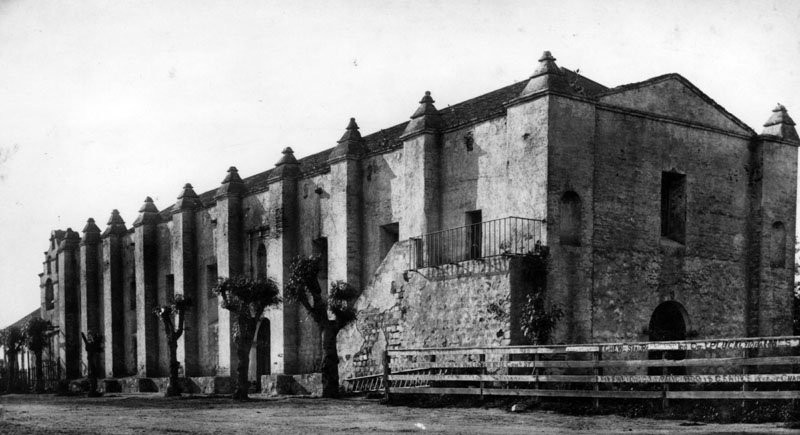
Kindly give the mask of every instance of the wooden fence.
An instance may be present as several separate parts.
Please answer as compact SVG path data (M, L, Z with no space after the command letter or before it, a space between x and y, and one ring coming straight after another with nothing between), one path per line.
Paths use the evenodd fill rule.
M354 383L368 381L373 388L381 386L388 398L391 394L447 394L493 396L592 397L597 407L600 398L660 399L666 407L670 399L800 399L800 336L707 340L541 346L399 349L384 351L384 374L352 379Z

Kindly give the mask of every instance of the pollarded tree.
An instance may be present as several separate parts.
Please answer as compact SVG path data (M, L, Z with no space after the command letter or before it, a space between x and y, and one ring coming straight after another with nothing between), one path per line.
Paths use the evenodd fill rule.
M234 339L236 344L238 361L237 369L237 385L233 396L234 400L247 400L249 387L248 375L249 363L249 356L257 325L267 307L277 307L281 302L279 286L273 281L262 277L256 281L244 276L235 276L230 278L220 278L218 283L211 291L222 298L221 307L231 312Z
M285 288L285 296L288 300L299 302L309 313L322 331L323 369L322 373L323 397L337 397L339 393L339 385L337 339L338 332L357 318L355 303L361 292L344 281L333 282L326 298L323 294L317 278L321 266L319 257L306 257L299 256L294 258L290 266L290 275Z
M81 332L81 336L87 353L88 367L88 375L90 386L89 397L98 397L103 394L97 390L97 364L99 356L104 350L104 336L92 330L87 333Z
M54 328L50 321L37 317L29 319L23 327L23 332L25 344L30 351L34 353L35 359L35 390L38 394L44 391L43 367L43 361L42 357L44 349L47 346L48 340Z
M7 392L16 392L17 370L17 356L22 349L24 344L24 336L21 329L16 326L10 326L0 331L0 341L5 349L8 362L8 379Z
M177 349L178 341L182 335L184 330L184 319L186 310L191 307L191 301L178 294L173 297L171 303L154 309L154 314L160 318L163 324L168 343L170 363L169 383L164 397L180 396L181 390L179 375L180 364L177 359Z

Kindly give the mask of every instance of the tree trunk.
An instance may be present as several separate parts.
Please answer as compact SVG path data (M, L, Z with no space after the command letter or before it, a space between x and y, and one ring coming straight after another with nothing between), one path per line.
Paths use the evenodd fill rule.
M8 376L7 393L14 393L16 388L16 369L17 357L16 353L10 352L8 354Z
M98 381L96 375L96 361L98 354L95 352L90 352L88 355L88 373L90 388L88 395L90 397L98 397L103 395L99 392L97 387L98 385Z
M40 350L35 353L36 362L35 365L35 392L40 393L44 392L43 366L42 355L44 351Z
M337 351L337 336L339 331L335 321L326 320L322 326L323 357L322 380L323 389L322 396L326 398L336 398L339 394L338 352Z
M180 364L177 360L177 339L169 337L168 340L170 364L169 383L164 397L172 397L181 395L181 388L179 376L179 370Z
M233 395L233 399L238 400L248 400L248 394L250 386L248 377L249 367L249 359L253 338L253 333L255 326L248 323L251 319L246 319L244 315L239 315L239 335L236 341L238 362L237 365L237 383L235 391Z

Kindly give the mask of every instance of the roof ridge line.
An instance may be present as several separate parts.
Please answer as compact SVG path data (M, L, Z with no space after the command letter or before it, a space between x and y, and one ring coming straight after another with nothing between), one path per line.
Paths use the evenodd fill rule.
M683 84L699 97L706 102L719 111L727 118L746 131L754 135L758 134L753 129L730 112L708 95L701 90L685 77L678 73L674 72L653 77L642 81L625 84L612 88L607 91L597 95L598 99L611 95L626 91L640 88L649 85L662 82L671 79L675 79Z

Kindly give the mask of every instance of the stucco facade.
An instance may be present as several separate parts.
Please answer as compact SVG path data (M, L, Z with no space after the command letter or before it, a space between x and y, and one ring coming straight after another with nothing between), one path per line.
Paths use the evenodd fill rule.
M341 375L377 373L384 347L521 344L515 313L530 287L520 272L519 257L539 244L549 248L546 298L566 311L553 339L558 342L658 339L653 314L665 302L679 308L684 334L702 338L790 334L796 197L798 136L784 107L777 107L759 135L679 75L673 74L610 89L557 65L546 51L531 78L439 111L427 92L410 120L363 137L353 118L334 148L297 160L288 147L272 169L243 179L232 166L218 189L198 195L188 183L173 204L160 209L148 197L129 227L115 210L102 231L91 218L81 232L53 230L41 277L42 314L61 328L53 343L68 378L84 375L86 359L78 333L92 329L105 333L104 377L166 377L169 364L164 333L151 309L180 293L194 300L178 353L186 377L226 377L236 365L229 314L209 292L218 278L239 274L268 276L282 286L294 255L321 255L328 260L324 281L345 280L361 290L358 320L339 334ZM302 308L288 303L265 312L251 355L251 375L317 372L321 355L319 330ZM502 319L489 313L488 305L505 300L511 317Z

